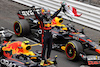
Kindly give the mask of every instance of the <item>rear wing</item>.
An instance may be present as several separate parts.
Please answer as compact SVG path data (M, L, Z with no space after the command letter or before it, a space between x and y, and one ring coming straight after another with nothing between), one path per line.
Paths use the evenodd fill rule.
M25 17L29 17L34 16L34 14L33 9L25 9L23 10L19 10L17 14L20 20L21 19L25 19ZM40 15L40 9L42 8L35 8L35 9Z

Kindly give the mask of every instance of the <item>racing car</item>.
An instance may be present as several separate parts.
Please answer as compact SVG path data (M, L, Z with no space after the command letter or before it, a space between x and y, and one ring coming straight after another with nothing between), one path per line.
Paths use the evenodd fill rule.
M0 30L0 44L3 43L7 41L7 42L11 39L13 35L9 32L7 28L1 27Z
M54 28L50 31L52 31L53 41L52 49L60 49L64 51L65 51L65 53L67 57L68 60L76 60L80 57L88 63L88 65L99 65L100 63L100 55L99 57L100 51L100 46L97 44L90 38L84 33L84 28L83 28L80 30L75 29L74 25L70 24L59 24L57 25L57 23L61 23L61 21L63 22L61 17L60 16L56 16L58 17L55 17L52 21L55 19L58 19L55 21L50 23L56 23L56 25L53 25ZM18 16L20 19L16 21L15 20L14 27L14 31L17 36L25 36L37 42L40 42L40 39L39 39L42 32L41 31L36 23L37 23L40 21L38 20L34 17L32 18L33 20L30 19L30 17L26 19L25 16L30 16L30 15L34 16L34 13L31 11L34 9L28 9L26 10L21 10L18 12ZM84 51L87 49L94 52L95 53L89 54L88 54ZM38 13L40 12L40 8L35 8ZM24 12L28 12L28 14L26 13ZM90 51L89 53L91 53Z
M57 56L53 59L49 59L55 63L53 64L48 63L50 62L45 63L43 66L40 65L41 57L41 52L37 50L38 51L33 52L32 50L31 52L31 47L34 46L41 44L39 43L31 45L30 46L29 41L22 41L24 42L15 40L14 39L10 40L13 35L9 32L7 30L1 29L0 30L0 37L2 41L1 40L0 49L0 61L1 67L52 67L56 67L57 62L56 61Z

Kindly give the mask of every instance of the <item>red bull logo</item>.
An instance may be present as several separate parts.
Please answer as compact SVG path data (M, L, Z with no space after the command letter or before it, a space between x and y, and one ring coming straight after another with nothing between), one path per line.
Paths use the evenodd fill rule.
M30 52L31 47L32 46L27 43L29 41L20 42L22 41L18 41L10 42L10 41L6 44L5 45L2 49L3 51L3 55L8 58L11 58L13 56L11 55L18 54L24 54L28 56L31 55L29 56L34 56L35 55L31 50ZM32 57L33 60L33 58L36 59L36 57ZM27 45L26 46L26 44L27 44Z
M6 44L7 45L2 48L3 51L11 51L12 49L12 54L16 54L17 52L17 54L22 52L24 51L20 48L20 49L18 48L21 47L22 42L20 41L16 41L14 42L9 42Z

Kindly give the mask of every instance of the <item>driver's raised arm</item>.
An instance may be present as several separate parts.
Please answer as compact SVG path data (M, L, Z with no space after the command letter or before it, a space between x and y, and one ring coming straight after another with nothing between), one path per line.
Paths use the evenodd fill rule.
M36 18L41 22L42 21L43 23L43 17L42 17L35 11L33 11L35 15Z
M52 19L56 17L60 12L62 8L62 7L61 5L60 9L57 10L51 17Z

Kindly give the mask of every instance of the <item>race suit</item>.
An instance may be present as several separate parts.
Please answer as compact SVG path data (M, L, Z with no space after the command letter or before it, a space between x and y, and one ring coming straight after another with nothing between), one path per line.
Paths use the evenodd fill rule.
M60 13L61 9L61 8L58 10L52 15L50 20L48 21L46 21L44 17L39 14L35 11L34 12L35 15L38 20L40 21L39 28L42 29L41 39L42 49L42 56L41 54L42 60L46 60L45 59L46 45L48 44L47 57L47 59L51 57L50 56L52 48L52 40L53 42L51 31L52 27L51 26L51 20L54 18Z

